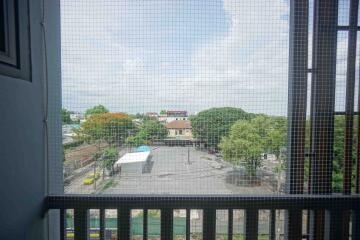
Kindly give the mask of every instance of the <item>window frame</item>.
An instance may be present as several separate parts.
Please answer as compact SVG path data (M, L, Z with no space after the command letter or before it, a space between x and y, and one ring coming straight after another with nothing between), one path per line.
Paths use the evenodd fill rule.
M31 64L30 31L29 4L28 0L2 0L3 7L4 25L3 37L4 41L4 51L0 51L0 74L14 78L31 81Z

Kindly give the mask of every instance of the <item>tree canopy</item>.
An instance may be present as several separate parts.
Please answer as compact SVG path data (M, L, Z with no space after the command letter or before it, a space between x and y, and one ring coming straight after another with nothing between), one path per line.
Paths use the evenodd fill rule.
M70 116L71 112L64 108L63 107L61 111L61 115L62 123L65 124L71 124L72 122Z
M106 141L109 143L116 143L120 144L124 142L127 136L131 134L134 129L134 124L133 126L132 120L127 114L123 113L104 113L100 114L95 114L90 116L87 121L82 124L81 128L81 132L86 135L90 136L94 140L100 139Z
M126 141L129 145L130 144L137 146L145 144L149 144L153 142L155 140L160 140L166 137L167 133L167 130L163 124L156 120L146 120L139 128L138 132L133 136L129 136Z
M217 148L220 141L222 137L227 135L231 127L236 121L241 119L245 120L249 120L255 116L254 114L248 113L243 110L239 108L224 107L222 108L213 108L199 112L197 115L190 117L192 128L193 135L199 140L206 143L207 146L213 148Z
M343 170L344 152L345 125L346 124L345 120L345 116L338 116L338 115L334 117L334 133L333 154L332 177L332 188L333 192L343 192L343 176L344 168ZM356 164L356 151L357 137L358 131L356 122L358 121L358 116L355 116L354 119L353 139L352 162L353 166ZM310 162L309 160L305 161L305 165L304 170L305 179L308 180L309 176L309 168ZM310 137L306 137L306 152L310 152ZM306 125L307 135L310 136L310 120L306 120ZM355 179L355 168L353 167L352 178ZM352 187L354 187L355 181L352 181Z
M256 176L256 171L262 164L262 160L261 155L263 152L263 140L255 128L253 124L249 121L243 120L238 120L232 127L229 136L224 136L219 146L225 160L231 162L235 165L241 165L245 167L246 171L249 176Z
M236 165L240 165L244 166L248 175L255 176L257 170L262 164L262 153L274 153L278 159L282 148L285 148L286 144L286 119L283 117L274 117L263 115L259 115L251 120L239 120L234 123L231 128L228 136L223 137L219 145L220 148L225 160L231 162Z
M101 105L96 105L98 106L95 106L86 110L85 113L85 117L89 117L89 116L97 114L108 113L109 111L105 106Z
M344 150L345 128L346 123L345 116L335 116L334 121L334 138L333 151L334 151L332 183L332 187L334 192L343 192L343 183L344 163L343 165L344 157ZM358 131L356 121L358 121L358 116L355 116L354 119L353 139L352 160L353 171L352 176L353 179L352 184L353 188L355 185L355 171L356 157L356 153L357 135Z
M102 167L108 170L112 170L113 168L113 166L117 160L119 156L118 150L117 149L113 147L109 147L109 148L104 149L102 157Z

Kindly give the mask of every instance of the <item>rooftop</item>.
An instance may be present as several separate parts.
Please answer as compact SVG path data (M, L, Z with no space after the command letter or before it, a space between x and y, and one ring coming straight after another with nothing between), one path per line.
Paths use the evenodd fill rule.
M168 117L175 116L173 117L179 116L186 117L187 115L187 111L183 111L175 110L173 111L167 111L166 113Z
M167 124L166 123L166 128L171 129L189 129L193 128L191 126L191 122L187 120L175 120L171 122Z

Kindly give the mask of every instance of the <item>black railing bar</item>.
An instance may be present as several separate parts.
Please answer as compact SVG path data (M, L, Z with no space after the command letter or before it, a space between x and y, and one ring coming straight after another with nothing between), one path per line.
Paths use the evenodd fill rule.
M101 208L103 209L100 209L100 214L99 212L100 216L100 238L101 240L105 240L105 209Z
M267 195L207 195L203 196L165 195L154 195L150 196L142 195L98 195L94 196L88 195L51 195L46 198L46 209L62 209L85 208L89 209L111 208L146 208L160 209L167 208L176 209L185 208L198 208L227 209L231 208L236 209L323 209L360 209L360 195L343 195L339 194L327 195L311 195L305 194L301 195L296 194L286 195L275 195L271 196Z
M346 92L345 113L346 111L345 120L344 152L343 165L343 194L351 194L352 190L352 172L353 168L352 164L353 160L353 139L354 113L354 92L356 77L356 59L357 31L355 30L358 25L358 7L359 3L358 0L350 0L349 23L350 29L348 33L348 46L347 59L346 82ZM341 239L349 239L349 231L350 211L344 211L339 213L338 217L340 217L340 223L341 227L337 231ZM334 218L331 218L331 223L335 222ZM335 210L331 213L334 214ZM335 233L332 237L334 238Z
M338 27L337 25L337 30L340 31L348 31L353 27L346 25L339 25ZM359 31L360 31L360 26L355 27L356 30Z
M336 111L335 110L334 115L344 115L347 113L344 111ZM356 111L357 112L353 112L353 115L358 115L360 114Z
M305 157L310 157L314 155L314 153L306 152L304 154Z
M77 240L85 240L88 238L89 224L89 214L88 209L78 205L78 208L74 207L74 233L76 237Z
M276 211L275 209L271 209L270 211L269 222L269 239L271 240L275 240L276 236Z
M216 236L216 209L208 206L203 210L203 238L209 240L215 240Z
M118 217L117 222L117 228L118 240L126 239L130 239L130 227L131 213L130 209L123 206L119 206L117 216Z
M228 209L228 240L233 240L233 209Z
M245 212L245 239L248 240L257 240L258 238L258 226L259 218L258 220L259 212L259 211L255 209L247 209Z
M148 238L148 209L143 209L143 240L147 240Z
M308 233L304 234L306 233L302 234L302 239L308 239L306 240L310 239L310 235Z
M64 209L60 209L60 240L65 240L65 236L66 232L65 234L66 222L66 210Z
M169 208L163 208L165 209L161 209L161 225L160 223L161 229L161 240L172 240L173 236L173 209Z
M354 211L351 213L352 229L351 233L352 239L360 239L360 221L359 219L360 215L360 211Z
M190 218L191 216L191 209L187 208L189 209L186 209L186 240L190 240L191 226Z

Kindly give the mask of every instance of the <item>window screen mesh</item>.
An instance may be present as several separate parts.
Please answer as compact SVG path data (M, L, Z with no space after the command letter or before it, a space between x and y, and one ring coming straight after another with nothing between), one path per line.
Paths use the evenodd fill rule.
M63 133L65 193L161 193L204 194L219 193L230 194L277 193L283 191L285 182L284 165L286 156L289 17L289 4L282 0L265 3L261 1L113 1L74 1L62 0L61 4ZM150 150L150 156L136 152Z
M358 137L359 41L356 37L356 14L350 14L350 1L340 0L334 9L333 2L309 1L308 5L295 7L285 0L262 1L211 0L207 1L123 0L61 0L62 129L64 192L68 194L178 194L182 195L225 194L231 195L248 194L322 194L359 192L359 177L356 171L359 148ZM226 239L231 230L233 239L240 239L249 233L249 228L258 228L259 239L284 238L286 215L283 209L251 211L240 209L218 209L213 214L216 239ZM209 214L206 209L171 209L173 239L201 239ZM160 239L164 211L160 209L131 209L129 231L132 239ZM108 209L104 212L91 209L89 238L100 235L100 219L105 219L106 240L121 234L118 221L124 214L121 209ZM314 218L314 212L305 209L298 215L305 235L311 231L310 223ZM72 234L74 213L70 208L66 213L66 234ZM246 225L246 219L257 219L257 225Z
M182 1L175 2L153 1L73 1L61 0L62 103L63 140L64 156L64 184L66 193L235 193L280 193L284 191L287 153L287 140L289 40L289 2L280 0L267 3L260 1L210 1L204 2ZM345 113L348 45L348 31L338 31L336 57L335 113ZM335 116L333 190L341 192L343 167L345 116ZM311 99L312 75L310 71L307 83L307 134L306 152L310 152ZM313 59L313 1L309 3L308 65L311 70ZM349 1L339 1L338 25L349 26ZM354 90L358 89L358 72L356 67ZM305 159L305 187L309 170ZM358 95L354 94L354 112L357 108ZM140 151L149 151L149 155L138 153ZM354 139L357 131L355 118Z

